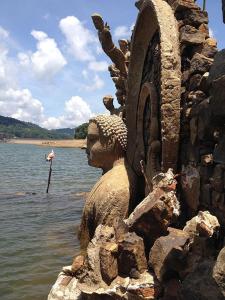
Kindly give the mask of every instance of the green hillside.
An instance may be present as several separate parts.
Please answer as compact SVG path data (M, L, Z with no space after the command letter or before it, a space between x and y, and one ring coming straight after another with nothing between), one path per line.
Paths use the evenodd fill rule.
M74 129L66 128L63 129L49 130L42 128L39 126L32 123L26 122L21 121L13 118L8 117L0 116L0 139L5 137L6 138L15 138L13 137L21 138L54 139L73 139L74 137Z

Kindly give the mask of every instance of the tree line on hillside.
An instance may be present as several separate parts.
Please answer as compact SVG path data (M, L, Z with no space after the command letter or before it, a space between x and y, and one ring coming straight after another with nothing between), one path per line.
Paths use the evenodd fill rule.
M7 138L19 138L54 139L85 139L87 135L87 131L88 123L82 124L74 129L68 128L49 130L43 128L35 124L28 122L24 122L13 118L0 116L0 139Z

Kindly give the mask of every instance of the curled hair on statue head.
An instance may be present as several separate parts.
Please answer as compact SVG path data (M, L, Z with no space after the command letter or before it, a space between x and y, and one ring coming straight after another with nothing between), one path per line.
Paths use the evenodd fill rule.
M127 129L125 124L121 118L119 116L115 115L99 115L89 120L91 121L89 122L93 122L97 124L102 132L103 136L107 138L115 139L119 144L124 152L127 148Z

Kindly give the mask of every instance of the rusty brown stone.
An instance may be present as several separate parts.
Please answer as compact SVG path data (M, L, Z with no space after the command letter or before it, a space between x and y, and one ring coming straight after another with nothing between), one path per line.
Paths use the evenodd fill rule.
M195 9L191 9L185 10L182 16L182 18L185 24L193 25L197 27L202 25L203 24L208 24L208 14L207 12L202 10L199 8Z
M185 258L187 254L187 248L189 244L190 240L190 235L180 230L172 228L169 228L169 235L167 236L161 237L156 240L153 246L150 251L149 258L149 264L153 269L159 281L162 281L165 277L171 273L177 273L185 267Z
M202 44L205 40L205 33L201 32L203 31L197 30L195 27L188 25L184 26L180 29L180 42L185 44L194 45Z
M190 236L194 238L203 234L203 236L208 238L212 237L214 233L218 232L220 225L217 218L211 214L207 211L199 211L197 216L196 216L186 223L186 225L183 230L185 232Z
M130 231L133 231L144 238L145 242L148 246L152 245L156 239L162 235L166 235L168 226L174 221L175 221L179 214L179 203L176 197L175 193L176 185L176 181L173 174L171 170L166 173L160 173L153 178L153 190L135 209L126 221L126 222L130 229Z
M118 270L120 275L125 276L129 276L132 270L134 269L138 271L139 273L143 273L147 268L147 261L146 261L144 245L142 238L138 236L133 232L124 235L122 239L118 243Z
M208 38L209 38L209 29L207 24L203 23L199 26L198 30L204 34L205 34L205 37Z
M197 9L198 6L196 5L194 0L167 0L168 4L171 5L171 6L175 12L184 11L184 10L193 9Z
M213 62L213 60L201 54L197 53L193 56L193 57L191 61L191 66L190 70L191 74L200 73L202 74L208 71L209 71L210 68Z

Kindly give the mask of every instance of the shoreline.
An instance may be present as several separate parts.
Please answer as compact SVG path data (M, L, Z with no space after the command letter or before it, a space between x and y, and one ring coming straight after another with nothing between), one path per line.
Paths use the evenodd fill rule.
M5 143L12 144L27 144L39 146L48 147L53 147L72 148L83 148L85 144L85 139L81 139L77 140L76 139L54 140L34 139L10 139Z

